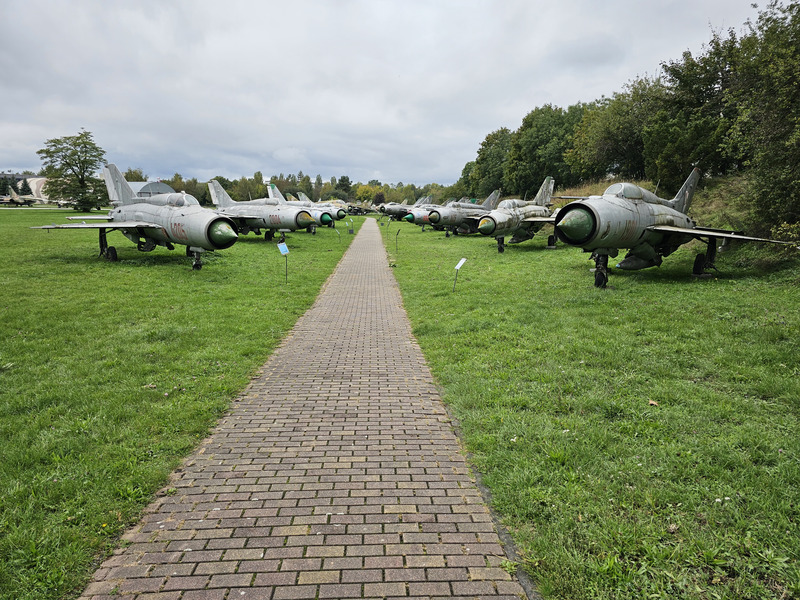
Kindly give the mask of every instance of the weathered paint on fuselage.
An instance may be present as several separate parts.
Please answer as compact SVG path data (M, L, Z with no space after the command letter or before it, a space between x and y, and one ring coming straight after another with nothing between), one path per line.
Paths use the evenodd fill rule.
M495 237L503 237L517 232L522 226L525 219L536 217L548 217L552 215L552 211L548 207L537 204L516 199L508 199L500 202L497 208L484 215L481 219L482 224L486 218L494 222L494 228L484 227L481 233ZM535 223L525 228L535 233L543 227L544 223Z
M142 203L123 204L111 210L109 214L112 220L108 225L113 226L113 221L143 221L160 225L162 229L123 229L122 233L130 240L136 243L143 239L152 240L156 245L167 246L177 244L208 250L217 250L230 247L235 240L221 244L215 242L208 234L211 226L219 222L226 222L236 231L235 226L231 220L199 205L194 197L183 194L176 193L155 196Z
M611 195L591 197L567 204L560 210L556 220L556 229L559 239L570 245L579 246L585 250L615 256L619 248L631 249L634 255L649 259L656 255L667 256L678 247L692 239L691 235L673 234L649 230L648 227L659 225L686 228L695 228L695 222L685 214L663 204L629 199ZM591 229L583 239L572 239L557 227L571 212L581 209L591 216Z

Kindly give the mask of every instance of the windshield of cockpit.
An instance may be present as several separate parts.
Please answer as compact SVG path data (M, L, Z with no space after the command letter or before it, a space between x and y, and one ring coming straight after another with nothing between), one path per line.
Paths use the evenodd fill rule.
M628 199L642 199L642 189L635 185L630 183L615 183L608 187L604 193L604 195L610 195Z

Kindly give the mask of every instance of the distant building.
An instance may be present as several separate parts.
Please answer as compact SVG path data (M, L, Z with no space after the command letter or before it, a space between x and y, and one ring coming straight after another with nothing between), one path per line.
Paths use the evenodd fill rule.
M168 193L175 193L175 190L165 183L158 181L153 182L128 182L133 191L137 197L150 197L157 194Z

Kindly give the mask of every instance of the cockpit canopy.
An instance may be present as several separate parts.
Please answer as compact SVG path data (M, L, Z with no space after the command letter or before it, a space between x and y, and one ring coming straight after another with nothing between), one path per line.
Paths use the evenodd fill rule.
M603 195L610 195L633 200L639 200L643 199L643 189L631 183L624 182L622 183L617 183L613 184L606 189Z
M192 205L199 205L199 202L192 196L188 194L180 193L176 193L172 194L169 194L167 198L167 206L180 207Z

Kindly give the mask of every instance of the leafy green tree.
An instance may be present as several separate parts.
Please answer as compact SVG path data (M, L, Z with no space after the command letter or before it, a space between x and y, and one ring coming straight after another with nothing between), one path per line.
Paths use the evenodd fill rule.
M102 180L96 176L104 162L105 151L94 142L91 132L82 130L77 135L51 139L45 142L45 147L37 151L42 160L48 179L45 185L45 192L53 199L74 200L76 210L89 210L99 207L108 200L106 189Z
M318 201L321 195L323 187L323 182L320 174L317 174L314 182L313 193L311 197L314 201Z
M349 176L344 175L339 178L337 183L335 185L335 189L341 191L345 196L349 196L350 191L352 186Z
M757 22L749 25L749 30L741 41L735 81L729 95L730 100L739 106L738 118L729 135L728 148L741 153L749 158L753 222L763 224L762 230L800 222L800 88L797 81L800 70L800 3L792 2L786 7L773 0L759 15Z
M20 195L27 196L32 195L32 190L27 179L28 178L26 178L22 180L22 185L20 186L19 193Z
M512 134L508 156L503 175L503 187L505 192L526 195L535 194L547 176L554 177L558 185L570 185L578 181L564 156L571 144L574 132L583 115L584 108L581 104L573 106L566 110L549 105L534 109L523 120L521 127Z
M695 164L700 166L706 174L719 175L740 170L744 165L744 156L739 152L733 153L725 150L725 144L740 108L729 100L729 91L735 78L735 66L738 60L739 48L735 33L731 31L726 38L715 32L704 53L696 57L689 52L684 52L681 60L662 64L664 84L656 101L646 102L651 116L642 124L643 152L645 163L645 176L669 189L677 190Z
M645 165L643 132L653 114L661 109L664 87L661 81L641 78L626 85L624 91L616 93L610 98L604 98L586 106L573 137L572 147L566 151L565 158L575 174L584 179L599 179L608 175L616 175L627 178L640 179L645 176Z
M383 204L386 201L385 196L383 191L379 191L377 192L376 192L372 200L372 204L377 205Z
M148 181L148 176L144 174L143 169L139 168L129 168L124 172L123 177L129 182L141 182Z
M469 193L479 196L487 196L503 185L503 174L511 144L512 134L508 128L504 127L488 134L482 143L478 151L477 156L469 173Z
M4 177L0 177L0 195L4 196L9 194L10 187L8 179Z

